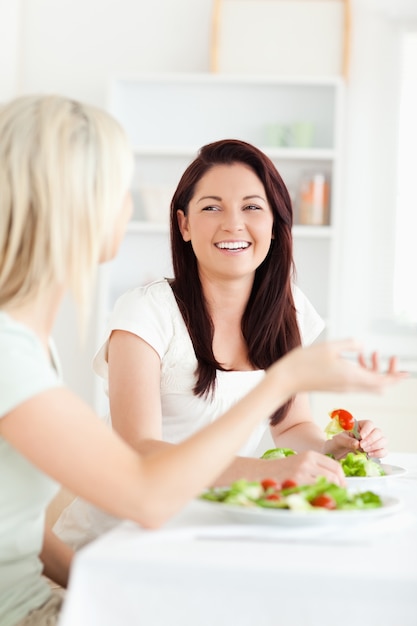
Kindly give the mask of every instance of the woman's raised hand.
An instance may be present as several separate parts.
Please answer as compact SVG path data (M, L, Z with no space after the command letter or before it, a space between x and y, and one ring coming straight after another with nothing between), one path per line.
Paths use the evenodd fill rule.
M388 371L381 373L378 355L374 352L371 356L371 363L367 365L361 344L354 340L342 340L315 344L306 348L297 348L286 355L270 368L270 370L278 366L280 379L284 378L294 394L301 391L365 392L381 393L387 387L408 377L408 373L398 371L396 358L392 356L389 362ZM356 354L356 363L352 358Z

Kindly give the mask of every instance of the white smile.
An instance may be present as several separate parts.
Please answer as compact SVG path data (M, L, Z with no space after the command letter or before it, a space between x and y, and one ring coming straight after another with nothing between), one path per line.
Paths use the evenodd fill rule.
M235 241L233 242L220 242L215 244L216 247L221 249L232 250L236 250L245 249L249 247L250 243L243 241Z

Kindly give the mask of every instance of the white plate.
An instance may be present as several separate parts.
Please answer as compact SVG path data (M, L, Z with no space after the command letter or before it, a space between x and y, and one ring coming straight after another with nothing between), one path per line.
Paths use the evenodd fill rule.
M285 509L272 509L255 506L249 507L226 504L219 502L204 500L199 501L206 505L211 512L217 511L239 523L252 524L283 525L287 526L339 524L346 524L368 522L376 518L380 518L398 512L402 506L402 501L397 498L385 496L381 496L383 504L380 508L357 510L337 510L331 511L320 508L310 511L297 511Z
M379 476L354 476L346 477L347 483L352 485L356 481L362 480L365 481L369 481L374 480L379 481L383 481L390 478L402 476L406 473L406 469L402 468L402 467L386 464L381 463L380 467L385 471L385 475Z

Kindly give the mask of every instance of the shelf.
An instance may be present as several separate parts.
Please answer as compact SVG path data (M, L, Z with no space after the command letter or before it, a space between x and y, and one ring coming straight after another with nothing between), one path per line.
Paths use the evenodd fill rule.
M211 73L191 74L145 75L140 77L114 80L111 85L109 103L111 111L123 124L138 155L193 156L200 146L222 138L234 137L264 148L269 153L267 134L271 123L289 125L300 122L309 122L315 127L312 150L301 150L298 156L297 150L273 148L278 158L322 158L331 159L337 143L336 138L338 91L343 81L339 78L331 77L315 78L217 75Z

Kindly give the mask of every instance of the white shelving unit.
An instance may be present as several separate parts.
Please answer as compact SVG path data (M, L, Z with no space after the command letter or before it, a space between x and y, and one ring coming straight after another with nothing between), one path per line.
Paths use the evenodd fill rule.
M102 268L100 275L97 325L100 341L107 316L118 296L127 289L160 277L172 275L171 268L168 219L170 198L183 172L202 145L224 138L242 139L256 145L272 159L283 178L294 200L295 225L293 229L297 282L324 318L331 335L338 294L336 281L338 217L341 209L340 170L342 136L343 80L335 77L303 78L214 74L144 75L139 77L115 79L110 84L109 109L126 129L135 153L135 174L132 189L135 209L133 218L117 258ZM320 226L297 225L298 192L303 175L312 172L324 173L330 183L330 215L328 225ZM282 147L270 144L270 126L274 124L292 125L299 122L309 122L314 128L313 141L306 147ZM97 407L102 405L102 392L101 385L97 392Z

